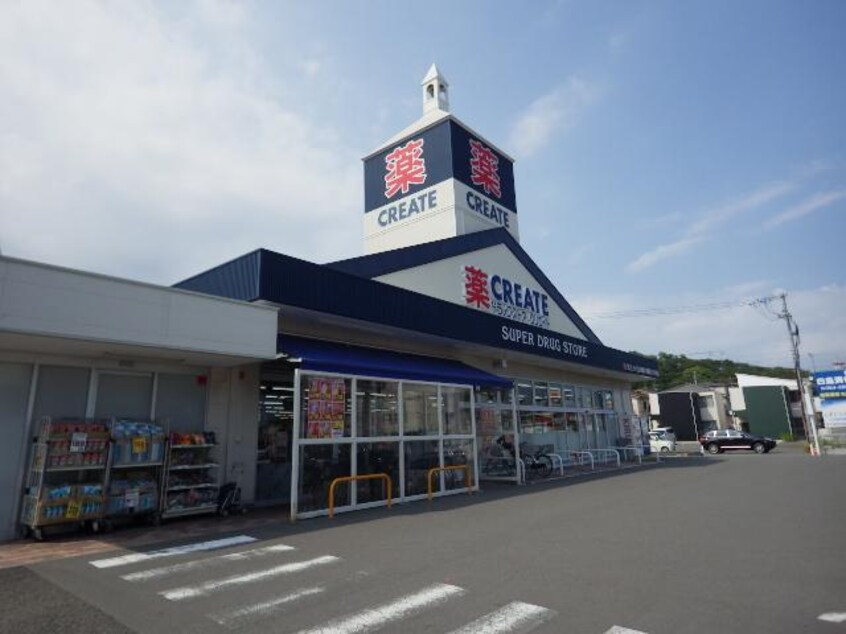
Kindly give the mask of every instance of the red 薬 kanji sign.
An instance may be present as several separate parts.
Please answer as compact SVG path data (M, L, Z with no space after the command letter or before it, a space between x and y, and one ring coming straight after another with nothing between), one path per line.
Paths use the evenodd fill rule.
M471 171L471 179L473 184L481 187L487 195L493 194L499 199L501 196L501 183L498 170L499 160L495 153L489 148L477 140L470 139L471 159L470 163Z
M466 303L481 308L489 309L491 305L491 301L488 286L488 274L479 268L471 266L464 266L464 295Z
M390 198L399 192L406 195L412 185L423 185L426 180L426 168L423 156L424 139L410 140L405 145L397 147L385 157L386 173L384 179L386 187L385 192L386 198Z

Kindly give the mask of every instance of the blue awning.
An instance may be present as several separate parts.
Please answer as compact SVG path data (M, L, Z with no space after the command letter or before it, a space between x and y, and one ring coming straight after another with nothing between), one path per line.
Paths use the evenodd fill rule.
M397 379L508 388L512 387L512 380L482 371L457 361L396 352L282 335L278 335L277 351L291 357L301 359L301 368L314 371Z

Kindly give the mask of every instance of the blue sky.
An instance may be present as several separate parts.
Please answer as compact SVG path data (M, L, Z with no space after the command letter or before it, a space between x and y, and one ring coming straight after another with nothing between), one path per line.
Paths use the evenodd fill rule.
M0 13L0 246L5 254L167 284L259 246L320 262L361 254L362 169L359 158L420 115L419 80L434 61L450 80L452 112L515 158L522 244L609 346L652 353L660 350L773 364L790 362L784 326L759 309L746 308L646 318L607 319L606 312L744 300L786 291L803 333L803 352L820 367L846 356L846 282L843 242L846 231L846 39L846 3L838 1L770 2L347 2L43 3L4 3Z

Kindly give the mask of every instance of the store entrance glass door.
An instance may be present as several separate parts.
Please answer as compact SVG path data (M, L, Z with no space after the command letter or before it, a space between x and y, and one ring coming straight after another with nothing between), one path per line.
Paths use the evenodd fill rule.
M294 399L293 372L288 373L263 373L260 384L258 422L259 426L258 435L256 485L256 503L265 505L290 503L290 498L294 417Z

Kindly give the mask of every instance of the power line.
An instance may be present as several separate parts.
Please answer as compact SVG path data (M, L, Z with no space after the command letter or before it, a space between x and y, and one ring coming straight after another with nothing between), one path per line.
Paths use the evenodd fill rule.
M768 303L778 297L766 297L750 300L730 301L672 307L667 307L614 311L603 313L593 313L588 317L604 319L614 319L636 317L660 316L723 310L748 306L755 307L759 306L768 307Z

